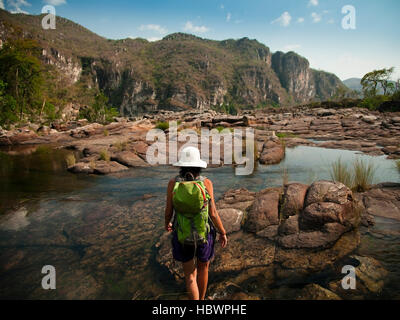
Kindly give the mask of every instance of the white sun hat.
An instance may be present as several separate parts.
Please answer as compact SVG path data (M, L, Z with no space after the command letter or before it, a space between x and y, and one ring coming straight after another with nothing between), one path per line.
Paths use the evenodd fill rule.
M201 160L200 153L199 149L195 147L187 147L183 149L182 149L179 155L179 161L172 166L179 167L192 167L207 168L207 164L205 161Z

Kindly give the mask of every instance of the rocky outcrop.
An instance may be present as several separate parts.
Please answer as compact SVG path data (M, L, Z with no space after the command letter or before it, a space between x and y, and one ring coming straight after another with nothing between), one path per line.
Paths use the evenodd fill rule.
M90 88L96 88L104 91L114 106L118 107L123 115L130 116L154 110L203 109L232 103L244 106L271 105L287 105L292 102L309 102L315 99L327 100L333 96L341 82L337 77L310 69L308 60L292 52L271 54L270 49L258 41L245 38L235 40L213 41L182 33L171 34L159 41L151 42L141 39L110 40L101 37L85 29L66 19L59 19L57 26L60 38L36 28L40 23L39 17L26 15L17 19L6 11L0 11L0 18L0 40L3 42L18 29L25 37L37 40L41 45L43 62L54 67L57 77L70 86L80 80Z
M229 243L227 249L216 248L216 256L211 265L211 272L218 274L232 274L233 279L246 278L245 274L251 274L263 279L270 286L294 283L312 282L295 294L295 299L340 299L343 295L335 289L321 286L308 280L321 274L340 272L336 270L360 244L360 235L356 229L358 222L353 196L350 190L342 184L328 181L319 181L309 186L297 183L291 183L282 188L269 188L256 193L244 189L228 191L217 203L217 208L229 233ZM180 280L183 276L181 268L170 263L172 258L169 237L166 233L157 245L159 248L158 261L165 266ZM375 271L379 273L378 279L385 278L385 273L366 267L362 270L369 274L363 278L373 277ZM216 296L223 295L220 291L224 283L215 284ZM243 214L244 220L243 228L238 224ZM373 287L364 291L369 293L377 292ZM301 194L296 195L295 189ZM308 223L301 223L304 219ZM282 206L284 201L287 206Z

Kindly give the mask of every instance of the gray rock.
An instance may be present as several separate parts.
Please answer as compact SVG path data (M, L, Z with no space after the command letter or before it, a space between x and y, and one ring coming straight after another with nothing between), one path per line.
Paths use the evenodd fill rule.
M231 208L225 208L227 209L222 209L218 210L218 213L222 221L224 227L228 235L229 234L240 230L243 217L243 211Z

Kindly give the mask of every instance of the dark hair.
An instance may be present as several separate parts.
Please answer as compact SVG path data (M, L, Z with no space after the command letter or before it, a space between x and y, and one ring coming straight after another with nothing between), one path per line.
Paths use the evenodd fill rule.
M191 181L201 175L202 168L196 167L181 167L180 169L179 176L188 181Z

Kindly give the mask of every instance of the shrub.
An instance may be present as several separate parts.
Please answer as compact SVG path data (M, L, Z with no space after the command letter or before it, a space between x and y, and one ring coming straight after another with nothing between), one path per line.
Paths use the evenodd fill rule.
M400 173L400 160L399 160L397 161L396 162L396 166Z
M361 102L360 107L369 109L370 110L377 110L381 104L382 105L385 102L391 99L387 96L382 95L379 95L375 96L366 98Z
M169 123L167 122L158 122L156 125L156 129L161 129L159 130L166 131L168 128L169 130Z

